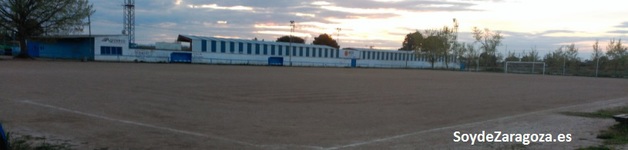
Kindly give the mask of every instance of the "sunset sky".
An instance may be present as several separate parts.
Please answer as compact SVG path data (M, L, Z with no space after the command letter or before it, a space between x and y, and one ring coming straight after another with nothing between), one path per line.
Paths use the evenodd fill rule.
M541 55L554 50L563 45L575 43L580 50L580 57L588 60L593 42L598 38L604 49L611 38L625 38L628 33L628 1L614 0L581 1L565 0L345 0L341 1L297 0L136 0L136 42L142 44L150 44L161 41L174 41L178 34L188 34L218 37L249 39L255 38L273 41L280 36L290 34L290 19L298 24L293 35L303 37L310 44L315 36L324 33L332 34L334 38L338 38L337 28L341 28L339 39L341 47L353 47L364 48L371 46L377 49L399 49L405 35L416 30L434 29L452 25L453 17L459 21L459 37L462 42L473 42L470 32L473 27L486 28L502 32L505 37L503 45L498 48L501 53L512 52L520 53L535 47ZM92 33L97 34L120 34L122 29L123 0L92 0L97 13L92 18Z

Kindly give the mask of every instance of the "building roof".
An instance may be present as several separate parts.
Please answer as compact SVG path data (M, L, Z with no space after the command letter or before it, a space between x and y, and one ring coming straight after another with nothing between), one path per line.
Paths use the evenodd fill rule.
M123 35L51 35L47 36L40 36L30 37L33 39L69 39L86 38L102 37L113 36L125 36Z
M191 42L194 40L212 40L231 41L235 42L252 43L266 44L283 45L287 46L291 44L286 42L265 41L241 39L219 38L217 37L209 37L190 35L179 35L177 39L177 41L184 42ZM330 48L334 49L336 48L325 45L301 44L303 43L293 43L290 45L295 46L306 46L311 47L326 48Z

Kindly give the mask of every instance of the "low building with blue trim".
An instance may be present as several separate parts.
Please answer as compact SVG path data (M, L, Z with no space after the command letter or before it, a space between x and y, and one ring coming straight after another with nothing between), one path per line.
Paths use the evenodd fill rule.
M345 67L405 68L430 68L431 64L426 54L409 51L385 50L350 48L338 49L323 45L319 45L238 39L223 38L188 35L178 35L176 43L166 43L160 42L160 49L152 48L129 47L128 37L121 35L102 35L100 36L75 36L39 37L28 41L29 53L36 57L73 59L103 61L136 62L158 62L181 63L222 64L256 65L291 66ZM446 65L444 57L439 57L433 66L440 68L458 68L459 64L454 60L450 60Z

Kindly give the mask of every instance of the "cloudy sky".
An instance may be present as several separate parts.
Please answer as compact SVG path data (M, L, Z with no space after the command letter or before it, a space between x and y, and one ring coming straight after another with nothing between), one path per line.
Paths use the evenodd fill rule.
M297 26L293 35L303 37L309 44L315 36L324 33L332 34L335 38L339 38L341 47L354 47L365 48L371 46L378 49L399 49L405 34L418 30L433 29L452 25L453 17L459 21L459 38L464 42L473 42L470 32L473 27L486 28L502 32L505 36L500 52L505 53L509 51L518 53L535 48L543 55L564 45L574 43L579 47L581 58L589 58L592 44L598 38L603 48L612 37L625 39L628 34L628 1L620 0L588 0L584 1L568 0L165 0L164 0L136 0L136 43L149 44L161 41L174 41L178 34L186 34L232 38L274 40L280 36L290 34L290 20L294 20ZM92 33L97 34L121 34L123 13L122 0L92 0L97 13L92 18Z

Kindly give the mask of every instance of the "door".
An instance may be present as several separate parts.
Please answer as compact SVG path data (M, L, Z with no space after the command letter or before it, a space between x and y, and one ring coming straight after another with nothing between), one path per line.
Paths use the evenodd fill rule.
M357 66L357 59L351 59L351 67L354 68Z

